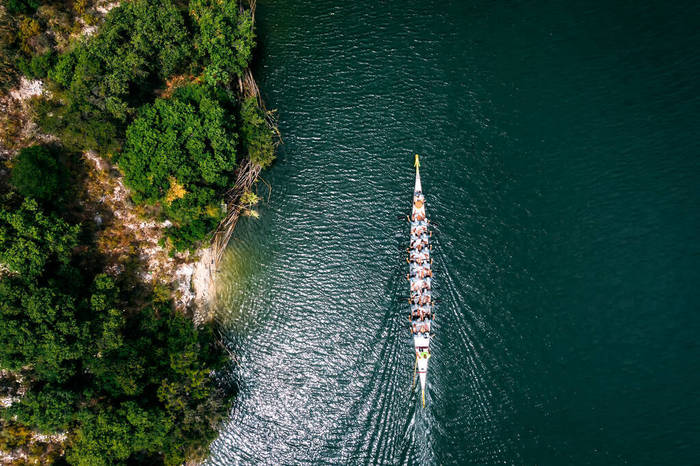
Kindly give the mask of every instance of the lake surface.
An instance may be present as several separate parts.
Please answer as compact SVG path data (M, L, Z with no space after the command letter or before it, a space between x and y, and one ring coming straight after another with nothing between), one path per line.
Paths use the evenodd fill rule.
M697 2L528 2L259 0L256 18L261 44L256 73L268 106L277 109L284 142L275 165L263 175L272 188L256 219L244 218L239 224L222 266L219 319L224 340L237 357L222 377L240 388L231 413L211 449L209 464L697 464L700 445L700 9ZM401 218L410 207L414 152L422 155L421 173L429 217L438 224L433 239L438 303L426 409L410 386L414 359L409 335L405 251L409 226Z

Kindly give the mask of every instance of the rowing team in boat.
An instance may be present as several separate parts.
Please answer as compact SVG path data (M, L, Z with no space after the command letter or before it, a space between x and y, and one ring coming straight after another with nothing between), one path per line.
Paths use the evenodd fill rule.
M433 302L431 298L431 286L432 276L430 252L428 222L425 216L424 197L420 191L415 191L411 222L411 235L408 262L410 266L406 277L410 284L411 297L409 299L411 306L411 332L416 336L429 337L431 323L433 316ZM430 357L428 352L425 357Z

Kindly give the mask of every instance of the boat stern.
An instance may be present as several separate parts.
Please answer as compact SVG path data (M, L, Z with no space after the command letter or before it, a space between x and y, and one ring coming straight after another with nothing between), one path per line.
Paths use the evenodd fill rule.
M427 383L427 379L428 363L430 357L430 353L428 347L423 347L421 348L416 348L417 366L417 370L421 386L422 402L423 408L425 405L425 392Z

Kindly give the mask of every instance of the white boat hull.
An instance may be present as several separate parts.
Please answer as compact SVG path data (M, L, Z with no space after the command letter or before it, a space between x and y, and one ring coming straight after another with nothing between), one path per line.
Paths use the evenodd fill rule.
M416 356L416 370L420 381L423 401L423 406L427 382L428 362L430 358L431 327L433 323L432 276L428 224L425 209L425 198L423 194L419 170L420 163L416 154L416 172L411 219L411 239L409 247L409 279L411 294L409 299L411 311L411 330L413 334L414 347Z

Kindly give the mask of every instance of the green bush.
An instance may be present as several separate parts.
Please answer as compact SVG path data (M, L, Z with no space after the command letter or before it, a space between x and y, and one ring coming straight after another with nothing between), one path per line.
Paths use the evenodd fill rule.
M32 146L21 150L16 157L11 172L10 181L22 195L44 201L55 203L62 198L68 187L68 172L60 159L61 151L57 146Z
M42 2L39 0L8 0L6 6L7 12L14 15L17 14L31 14L35 12Z
M165 214L175 225L169 232L178 250L190 248L214 228L221 215L219 204L224 189L231 188L236 161L237 134L234 127L235 118L231 96L226 92L199 85L190 85L177 90L171 99L157 99L154 104L144 106L133 123L128 127L124 152L118 157L118 164L124 174L125 183L131 188L134 200L139 203L160 204Z
M241 134L243 145L249 156L252 162L256 163L265 168L272 164L275 158L274 151L273 133L266 121L262 110L259 106L255 97L246 98L241 107Z
M198 31L195 41L195 45L200 54L204 67L204 76L208 84L228 83L236 76L241 74L249 64L255 43L255 38L252 26L252 18L249 12L239 14L237 2L233 1L207 0L190 0L190 12L198 27Z
M30 60L24 57L19 57L17 61L17 67L21 73L31 79L42 79L47 77L48 73L55 64L57 59L57 55L52 49L42 54L33 56Z
M73 250L77 245L79 227L68 224L55 216L44 213L35 201L28 199L16 207L17 199L11 196L4 199L5 205L0 211L0 261L8 271L0 281L0 368L16 370L31 364L43 380L66 380L75 368L75 359L89 344L80 337L87 330L76 321L76 314L82 312L71 293L81 286L80 275L71 264ZM57 286L59 281L65 286Z

